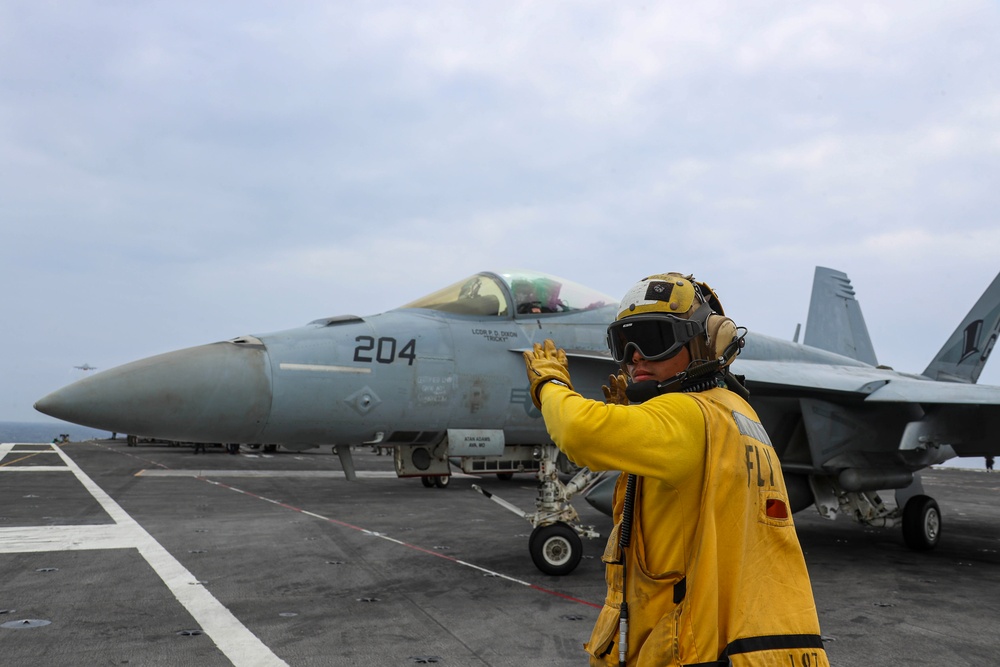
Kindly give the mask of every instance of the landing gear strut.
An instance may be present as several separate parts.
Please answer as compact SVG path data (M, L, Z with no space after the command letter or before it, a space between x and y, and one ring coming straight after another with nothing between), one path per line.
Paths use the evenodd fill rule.
M599 538L599 533L591 526L581 525L579 515L569 502L572 497L586 488L601 475L586 468L580 469L568 483L563 484L557 474L556 459L558 451L554 444L538 447L539 469L538 474L539 486L535 504L535 512L529 513L474 484L472 488L503 507L529 521L534 528L529 540L529 552L536 567L545 574L560 576L568 574L577 567L582 557L582 537Z

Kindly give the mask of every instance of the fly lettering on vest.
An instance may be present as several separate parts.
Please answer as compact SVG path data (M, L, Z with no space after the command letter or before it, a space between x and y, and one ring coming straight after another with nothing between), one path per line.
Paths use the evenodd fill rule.
M775 477L773 463L770 452L768 447L750 444L745 445L746 456L745 459L748 477L748 488L755 480L757 488L766 486L771 487L775 487ZM764 465L767 468L765 477ZM763 449L763 459L761 455Z
M751 441L745 445L746 453L745 463L746 462L748 477L748 487L753 484L755 472L757 487L763 487L767 485L773 488L775 484L774 463L771 456L772 444L763 426L757 421L735 410L731 414L740 433L744 438L744 442ZM765 479L762 467L763 462L767 464L767 478ZM760 457L763 450L764 458Z

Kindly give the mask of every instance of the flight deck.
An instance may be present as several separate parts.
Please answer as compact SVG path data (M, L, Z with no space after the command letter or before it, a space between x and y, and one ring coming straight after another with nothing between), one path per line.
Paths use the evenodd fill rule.
M347 482L329 447L300 453L244 450L234 456L212 446L202 455L189 448L153 444L128 447L122 439L81 443L0 445L0 654L3 663L22 667L75 665L318 665L584 665L583 647L604 598L602 540L585 541L582 564L567 577L547 576L533 566L527 546L531 525L472 490L475 483L527 510L532 509L537 487L533 476L454 475L448 488L426 488L416 479L395 479L391 458L362 447L354 450L358 481ZM994 664L1000 652L1000 473L933 468L923 474L925 490L940 502L944 533L936 550L916 553L905 547L899 529L864 528L844 517L829 522L808 509L795 517L814 588L825 645L833 666ZM583 520L606 536L611 520L579 499L575 504Z

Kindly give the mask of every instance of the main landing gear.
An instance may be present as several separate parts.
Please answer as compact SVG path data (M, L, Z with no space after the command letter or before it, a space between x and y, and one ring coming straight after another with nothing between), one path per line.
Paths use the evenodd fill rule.
M582 537L599 538L599 533L591 526L581 525L579 515L569 502L572 497L590 486L601 475L585 468L580 470L564 485L559 478L555 462L559 451L554 445L538 446L536 454L539 460L538 480L539 484L534 513L528 513L475 484L473 488L503 507L529 521L534 528L529 539L529 552L536 567L545 574L559 576L569 574L577 567L582 557Z
M941 516L937 502L931 497L924 495L915 495L907 501L903 511L902 520L902 529L904 540L908 547L915 550L929 550L935 547L940 539L941 529Z
M451 479L451 475L427 475L419 477L424 487L429 488L435 487L440 488L446 488L449 486Z
M918 477L907 487L898 489L896 493L896 508L889 509L876 491L863 491L845 492L828 478L811 477L810 481L819 513L826 518L833 519L839 510L864 525L883 527L901 526L904 543L913 550L924 551L934 549L940 540L942 528L942 520L938 503L931 497L924 494Z

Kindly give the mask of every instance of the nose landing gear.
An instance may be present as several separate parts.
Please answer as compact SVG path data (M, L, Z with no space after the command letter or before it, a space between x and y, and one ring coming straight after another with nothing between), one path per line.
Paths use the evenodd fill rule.
M503 507L529 521L534 528L529 539L529 552L536 567L545 574L559 576L569 574L577 567L582 557L582 537L597 538L601 535L591 526L582 525L578 514L570 503L572 497L587 488L600 477L600 473L593 472L586 468L580 470L565 484L559 479L555 462L558 452L554 444L538 447L539 467L539 484L534 513L528 513L475 484L473 488Z

